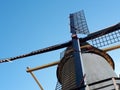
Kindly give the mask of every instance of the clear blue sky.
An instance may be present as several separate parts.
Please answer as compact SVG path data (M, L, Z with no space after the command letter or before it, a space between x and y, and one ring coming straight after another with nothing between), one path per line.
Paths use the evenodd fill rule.
M71 39L70 35L71 36L69 28L69 14L83 9L85 13L88 25L90 32L93 32L117 23L120 21L120 0L89 0L91 1L85 0L0 0L0 43L1 41L0 48L0 57L1 59L18 55L26 53L42 48L52 45L57 44L64 42L65 42ZM17 61L15 61L11 63L6 63L0 64L0 89L3 90L39 90L39 88L29 73L26 73L26 68L27 66L34 67L49 63L54 61L59 60L61 50L51 52L47 53L26 58L21 59ZM54 90L57 81L56 80L56 67L52 67L50 68L34 72L35 74L42 84L45 90ZM120 67L119 60L119 56L120 50L116 50L116 51L110 53L114 59L116 63L116 70L117 74L120 73L119 69Z

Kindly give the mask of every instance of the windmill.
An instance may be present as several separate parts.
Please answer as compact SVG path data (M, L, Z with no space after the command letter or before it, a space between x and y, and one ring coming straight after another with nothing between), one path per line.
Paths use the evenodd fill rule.
M120 45L115 46L103 49L100 49L100 47L107 47L108 45L118 43L120 40L120 23L98 31L93 33L89 33L89 32L84 14L84 10L70 14L70 26L71 36L72 40L69 41L64 43L51 46L41 49L25 54L14 57L9 58L2 60L0 60L0 63L8 62L12 61L31 56L44 53L55 50L63 48L67 48L66 49L64 52L63 56L60 61L55 62L45 65L34 68L27 68L27 72L30 72L33 77L36 81L41 89L42 90L44 89L42 87L32 72L36 70L37 70L55 65L58 65L56 73L57 73L57 77L58 81L56 88L56 90L119 90L120 88L120 77L119 79L114 71L114 62L112 58L106 53L107 51L115 49L120 48ZM79 34L85 37L78 37L78 33Z

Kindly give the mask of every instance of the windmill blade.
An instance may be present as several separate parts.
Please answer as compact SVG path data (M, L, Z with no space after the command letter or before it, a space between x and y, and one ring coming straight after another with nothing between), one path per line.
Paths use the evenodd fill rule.
M104 29L90 34L86 37L81 39L81 42L85 42L90 40L94 40L94 41L93 45L99 47L100 47L111 44L115 43L119 41L120 41L120 23L117 24L112 26Z
M97 38L98 37L102 36L109 33L116 31L120 29L120 23L117 24L112 26L104 29L102 30L100 30L96 32L90 34L86 37L82 39L83 42L93 39Z
M63 48L68 46L72 44L71 40L70 42L69 40L68 42L60 44L55 45L45 48L30 52L30 53L25 54L14 57L9 58L1 60L0 59L0 63L7 62L8 62L22 58L23 58L35 55L44 53L55 50ZM102 30L89 34L88 36L84 38L80 38L81 43L94 39L98 37L100 37L106 34L108 34L116 31L120 29L120 23L119 23L115 25Z
M35 55L40 54L51 51L63 48L68 46L71 45L71 41L64 43L55 45L45 48L34 51L31 52L26 54L21 55L14 57L9 58L2 60L0 60L0 63L13 61L14 60L27 57Z
M74 13L70 14L70 23L71 33L72 33L76 34L74 33L79 34L87 34L88 36L89 32L86 20L84 13L84 12L82 9L81 11Z

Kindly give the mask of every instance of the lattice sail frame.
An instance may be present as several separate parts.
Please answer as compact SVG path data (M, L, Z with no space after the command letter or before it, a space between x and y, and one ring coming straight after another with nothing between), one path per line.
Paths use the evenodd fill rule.
M115 43L116 43L120 42L120 30L118 30L113 32L112 32L104 35L96 38L88 41L88 42L92 43L92 45L98 48L103 47L114 44ZM103 31L103 33L104 33L104 32Z
M71 14L70 15L70 25L71 29L75 31L77 35L78 34L89 34L89 32L86 20L84 13L84 12L82 9L81 11ZM71 30L71 32L72 32L72 31Z

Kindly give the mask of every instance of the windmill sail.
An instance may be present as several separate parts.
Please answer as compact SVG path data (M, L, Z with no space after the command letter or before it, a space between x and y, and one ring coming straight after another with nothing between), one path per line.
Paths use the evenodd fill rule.
M110 45L116 43L118 43L120 40L120 23L119 23L115 25L107 28L94 33L89 34L86 38L83 39L88 39L86 40L90 39L89 42L91 42L92 45L98 48Z
M63 48L69 46L71 43L71 41L67 41L69 42L64 43L51 46L50 46L46 48L36 50L29 53L23 54L18 56L12 57L6 59L0 60L0 63L13 61L14 60L23 58L35 55L40 54L51 51Z
M88 41L91 42L91 40L94 40L98 38L99 37L100 38L105 36L103 35L110 35L110 33L114 33L118 35L117 36L115 40L115 35L112 34L114 37L115 42L114 43L119 41L120 31L120 23L117 24L109 27L96 32L92 33L87 36L83 38L80 38L81 43ZM27 57L35 55L44 53L55 50L63 48L68 46L72 44L72 43L73 42L69 41L61 44L54 45L46 48L35 50L37 51L33 51L29 53L17 56L13 57L12 57L5 59L0 60L0 63L12 61L18 59ZM101 44L99 43L95 43L94 46ZM108 39L107 37L107 41L110 41ZM113 41L112 42L113 44Z
M89 32L87 24L85 17L84 12L82 9L81 11L71 14L70 15L70 20L71 34L74 30L74 33L81 34L89 34Z

